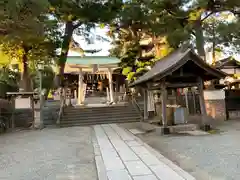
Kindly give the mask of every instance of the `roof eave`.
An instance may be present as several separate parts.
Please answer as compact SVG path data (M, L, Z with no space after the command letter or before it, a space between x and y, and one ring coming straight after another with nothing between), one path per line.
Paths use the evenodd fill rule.
M193 61L196 63L204 69L209 72L213 75L220 79L226 77L228 74L220 70L213 67L212 67L205 62L204 61L202 58L200 58L197 54L192 51L191 50L191 55L195 56L193 57L196 58L197 61Z

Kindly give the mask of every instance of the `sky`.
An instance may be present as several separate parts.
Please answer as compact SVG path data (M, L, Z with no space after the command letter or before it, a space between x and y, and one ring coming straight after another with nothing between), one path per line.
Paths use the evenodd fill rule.
M109 51L111 48L111 42L97 40L96 36L99 35L110 40L106 35L106 34L108 30L107 28L101 28L97 27L97 28L91 30L91 34L93 39L94 39L94 43L92 44L88 44L84 38L80 36L74 35L74 40L78 42L82 48L82 49L87 50L101 50L100 52L92 54L90 53L85 53L86 56L107 56L109 55ZM70 51L68 55L71 56L79 56L80 54L76 52Z

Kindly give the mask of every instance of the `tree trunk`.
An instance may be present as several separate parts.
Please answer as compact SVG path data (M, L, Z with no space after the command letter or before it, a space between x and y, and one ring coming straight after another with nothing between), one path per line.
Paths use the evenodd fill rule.
M67 21L65 25L65 30L63 40L61 52L60 57L58 61L58 70L57 75L55 79L55 84L58 88L60 86L63 87L64 85L64 71L65 65L67 58L68 53L69 51L69 47L73 33L74 29L74 26L72 21Z
M194 27L196 36L196 47L199 55L202 59L206 61L206 59L204 45L205 44L204 39L202 24L201 19L197 19L199 20L196 20Z
M216 38L215 29L215 25L213 22L213 27L212 32L213 30L212 34L213 36L213 40L212 44L213 42L212 53L212 65L216 66L215 65L216 61L216 50L215 52L216 48Z
M31 80L29 76L28 65L28 58L27 56L29 49L25 47L23 47L24 52L22 58L22 69L21 78L20 87L23 91L27 92L31 92L33 89L32 90L32 85Z

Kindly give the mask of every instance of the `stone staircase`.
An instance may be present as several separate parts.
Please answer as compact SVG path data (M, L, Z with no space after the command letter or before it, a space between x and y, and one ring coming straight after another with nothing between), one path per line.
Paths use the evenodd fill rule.
M61 119L60 126L62 127L79 126L94 125L98 124L117 123L138 122L142 118L140 113L134 108L132 104L125 104L123 105L114 105L110 106L94 107L69 107L64 110L64 113Z

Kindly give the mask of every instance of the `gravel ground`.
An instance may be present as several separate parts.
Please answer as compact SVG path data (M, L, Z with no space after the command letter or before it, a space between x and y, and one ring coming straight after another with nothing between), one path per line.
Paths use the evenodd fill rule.
M239 141L240 137L240 121L228 121L219 127L222 133L212 135L196 136L188 136L184 135L178 136L174 135L166 136L160 136L153 133L139 135L140 138L151 146L170 159L187 171L200 180L214 179L221 180L236 180L240 179L240 145Z
M97 180L96 168L95 166L93 148L91 139L93 134L92 128L88 127L71 127L73 128L50 129L45 129L41 131L23 131L1 135L0 138L0 179L3 180L59 180L73 179L90 180Z

